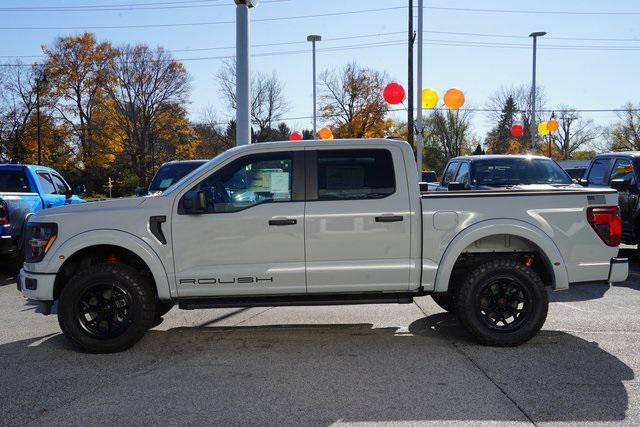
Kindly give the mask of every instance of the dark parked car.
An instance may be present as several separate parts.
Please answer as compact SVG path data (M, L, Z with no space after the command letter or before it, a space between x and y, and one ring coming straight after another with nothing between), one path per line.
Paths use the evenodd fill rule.
M577 186L569 175L553 160L543 156L515 155L479 155L477 156L462 156L451 159L446 166L441 182L436 186L429 186L431 191L518 189L547 189Z
M162 192L179 180L208 161L206 160L184 160L180 161L172 161L164 163L157 171L148 188L140 187L136 188L136 196L154 195Z
M579 182L583 185L590 187L611 187L619 191L619 204L622 220L622 243L634 245L640 243L640 219L638 201L640 192L638 170L640 166L640 152L619 152L600 154L593 158L589 166L584 179Z
M586 160L566 160L557 162L573 179L579 180L583 178L590 161Z

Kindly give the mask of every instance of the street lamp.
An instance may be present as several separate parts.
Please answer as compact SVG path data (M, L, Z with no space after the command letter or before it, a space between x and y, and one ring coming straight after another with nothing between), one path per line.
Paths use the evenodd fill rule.
M243 145L251 143L251 128L250 113L251 103L250 99L251 89L250 66L250 45L249 41L250 37L249 9L253 7L257 4L257 0L234 0L236 5L236 102L237 106L236 113L236 145Z
M321 35L309 35L306 40L312 43L312 52L313 60L312 58L313 68L313 129L314 139L317 131L317 116L316 85L316 42L321 41Z
M533 54L532 77L531 100L531 117L530 122L531 144L531 149L535 148L536 142L536 121L535 117L536 109L536 60L537 42L537 38L544 36L548 33L545 32L534 32L529 35L533 40Z
M40 73L36 78L36 114L37 136L37 164L40 165L42 164L41 151L41 132L40 109L40 91L41 85L46 84L47 80L46 73L43 68Z

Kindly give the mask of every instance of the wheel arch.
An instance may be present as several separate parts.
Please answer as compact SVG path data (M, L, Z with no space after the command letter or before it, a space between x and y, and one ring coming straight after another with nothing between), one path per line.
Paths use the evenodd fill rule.
M498 235L514 236L529 242L538 248L544 259L552 281L552 288L557 289L567 289L569 285L568 275L564 260L559 250L551 238L542 230L529 223L523 221L502 219L483 221L461 231L452 239L442 255L436 274L434 292L447 292L449 285L449 280L458 259L469 246L481 239Z
M141 262L153 279L155 291L160 300L171 300L170 284L167 273L160 259L153 249L140 238L118 230L97 230L79 234L64 242L55 252L55 256L47 266L47 270L56 272L61 277L65 268L84 254L88 254L94 251L113 249L120 255L133 255L122 264L132 265Z

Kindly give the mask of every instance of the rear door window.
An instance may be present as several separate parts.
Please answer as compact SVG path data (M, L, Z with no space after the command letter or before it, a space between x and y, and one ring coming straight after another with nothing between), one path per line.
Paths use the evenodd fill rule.
M8 193L15 192L26 193L33 192L32 190L25 172L22 170L8 170L0 170L0 193Z
M376 199L385 197L395 192L395 177L394 166L391 154L388 150L376 149L372 150L318 150L317 154L318 180L318 200Z
M607 174L609 166L610 160L609 158L599 158L594 160L589 172L588 179L588 183L592 185L607 185Z

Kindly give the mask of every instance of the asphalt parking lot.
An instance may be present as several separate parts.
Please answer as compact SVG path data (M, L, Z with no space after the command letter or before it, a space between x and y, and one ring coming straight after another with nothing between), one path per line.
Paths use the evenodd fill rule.
M470 341L453 316L443 312L428 298L417 299L415 304L329 307L265 308L188 311L173 310L130 351L111 355L84 355L70 348L59 331L56 316L42 316L17 292L14 280L5 273L0 280L0 425L45 424L49 425L130 424L318 425L364 423L422 424L431 423L479 424L606 423L640 425L640 263L635 259L627 282L613 286L583 285L564 292L554 292L547 322L540 334L524 346L505 349L481 347ZM622 256L633 256L633 251L623 250Z

